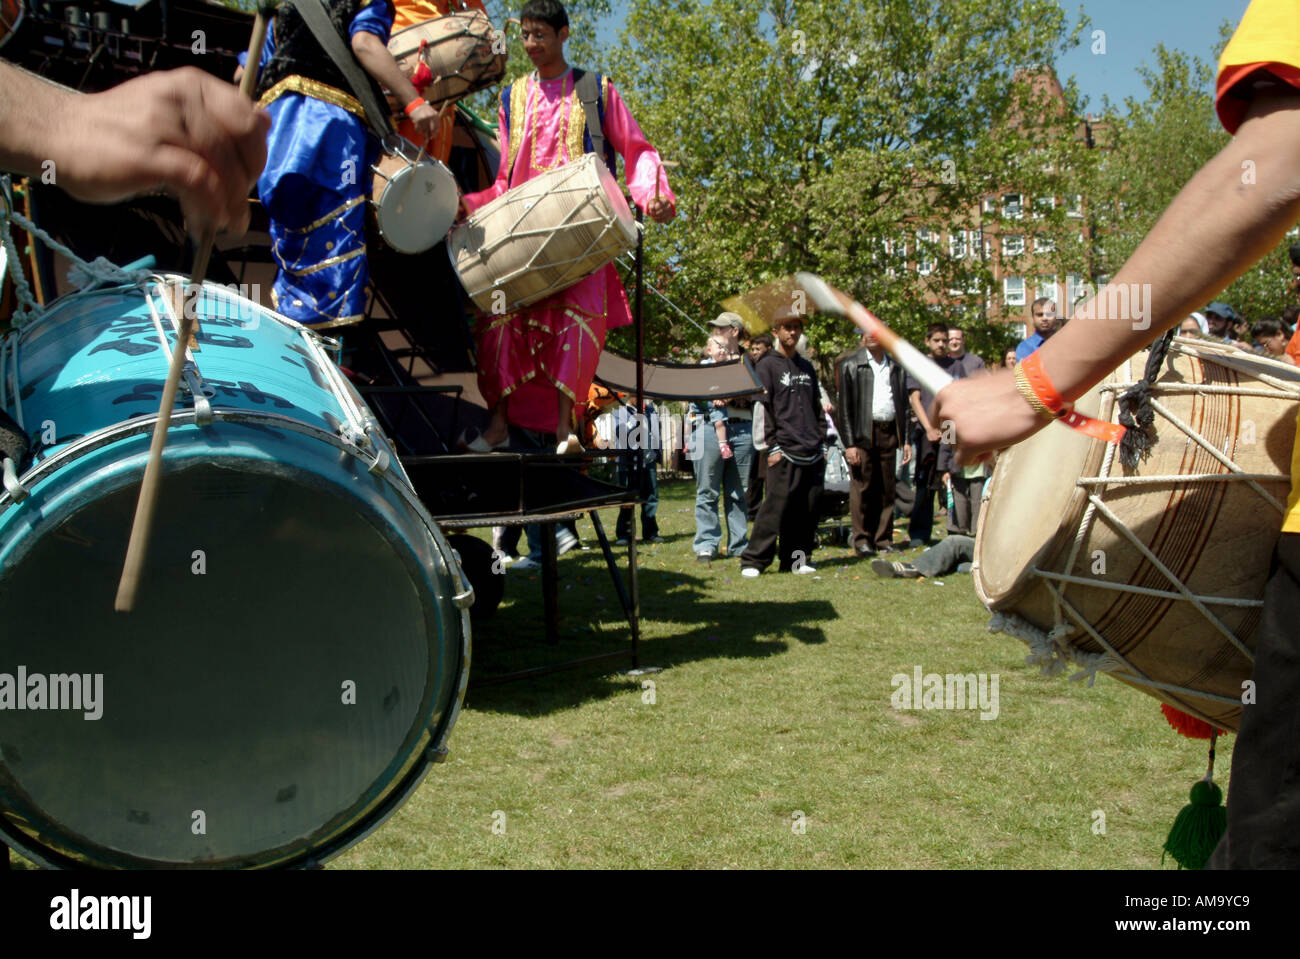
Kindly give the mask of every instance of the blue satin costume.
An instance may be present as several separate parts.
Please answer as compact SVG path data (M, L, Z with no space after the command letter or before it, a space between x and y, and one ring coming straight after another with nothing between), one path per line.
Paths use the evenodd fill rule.
M377 161L381 148L360 117L338 105L298 92L283 92L266 107L273 121L268 138L268 160L257 185L259 198L270 216L271 248L279 270L272 290L276 310L302 324L320 327L352 324L364 318L368 277L365 240L366 206L372 183L370 166ZM387 45L393 21L390 5L372 2L363 7L350 24L349 39L361 31L371 32ZM274 53L274 31L269 31L260 62L265 65Z

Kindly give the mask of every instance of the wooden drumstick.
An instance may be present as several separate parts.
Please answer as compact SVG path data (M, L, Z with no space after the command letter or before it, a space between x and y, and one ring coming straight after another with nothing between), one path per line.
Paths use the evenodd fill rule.
M864 332L876 339L887 352L931 394L936 395L954 379L940 367L882 322L861 304L848 295L830 285L814 274L801 272L794 275L797 281L819 309L847 317Z
M184 308L185 294L181 295L180 323L163 392L129 541L124 566L115 600L115 610L125 612L132 610L146 556L149 535L155 511L162 466L162 454L185 360L186 350L194 331L198 297L193 310ZM273 3L259 3L255 18L246 67L241 78L239 91L251 99L256 89L261 53L267 33L269 15L273 10ZM205 227L198 246L190 280L184 291L203 284L215 239L215 227Z

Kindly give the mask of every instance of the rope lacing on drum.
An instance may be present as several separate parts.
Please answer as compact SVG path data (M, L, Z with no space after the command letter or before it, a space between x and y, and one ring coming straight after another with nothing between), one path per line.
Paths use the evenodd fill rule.
M1126 427L1126 433L1120 443L1120 458L1123 468L1131 470L1148 457L1159 437L1155 426L1156 410L1151 406L1150 391L1158 377L1174 335L1174 330L1170 329L1156 341L1151 350L1142 379L1118 397L1120 424Z
M988 625L989 632L1002 632L1020 639L1030 647L1030 653L1024 661L1027 666L1038 667L1042 675L1049 677L1059 675L1072 663L1083 668L1069 677L1072 682L1087 677L1087 686L1092 687L1098 671L1107 672L1120 668L1125 664L1106 653L1090 653L1079 650L1069 644L1067 639L1072 630L1069 625L1061 624L1046 632L1012 613L995 611Z
M18 305L10 321L15 328L21 329L42 315L43 309L33 294L22 269L13 239L10 225L11 221L50 249L66 258L72 265L68 273L69 283L80 289L87 290L102 284L133 285L144 282L151 274L150 270L124 270L102 256L92 261L86 261L12 208L4 191L0 191L0 238L14 267L11 271Z

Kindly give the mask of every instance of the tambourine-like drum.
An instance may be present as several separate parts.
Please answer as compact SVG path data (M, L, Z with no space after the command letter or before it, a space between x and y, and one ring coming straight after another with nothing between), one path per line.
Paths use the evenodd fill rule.
M1289 490L1289 476L1300 398L1300 369L1220 344L1179 337L1149 392L1156 443L1134 469L1123 468L1116 448L1054 423L1001 455L986 494L975 550L974 579L977 594L995 614L991 627L1017 635L1031 645L1030 661L1053 673L1073 662L1087 673L1106 672L1220 728L1238 728L1245 682L1250 677L1264 589ZM1077 403L1080 412L1115 420L1117 397L1142 376L1148 353L1133 358Z
M64 297L0 345L0 406L21 422L34 443L25 463L6 473L0 503L0 839L47 866L224 867L310 866L333 856L377 827L409 795L444 750L468 679L470 591L447 544L417 499L391 447L315 333L210 283L191 303L201 325L169 427L156 512L134 612L114 613L114 599L178 322L168 279Z
M446 167L400 136L392 136L385 144L385 153L372 169L375 175L371 201L375 211L380 236L394 249L401 253L418 254L430 249L445 238L455 219L459 193L454 177Z
M427 103L436 107L497 83L505 75L507 58L504 40L484 13L476 10L454 13L407 27L393 34L388 45L389 51L407 76L412 77L422 61L435 79L420 91Z
M484 312L510 312L565 289L636 246L637 227L623 194L607 166L593 154L586 154L580 159L545 173L510 190L479 209L451 234L447 248L466 292Z
M0 0L0 48L3 47L17 29L23 18L24 10L21 0Z

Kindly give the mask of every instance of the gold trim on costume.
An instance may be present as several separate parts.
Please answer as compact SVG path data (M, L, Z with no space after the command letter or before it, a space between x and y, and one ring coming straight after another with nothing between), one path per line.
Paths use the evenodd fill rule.
M288 93L296 93L312 97L339 107L365 120L365 113L359 101L351 95L321 82L299 75L290 75L277 83L266 92L259 101L259 106L267 107L275 100Z
M309 329L316 330L357 324L365 319L364 313L340 318L319 323L305 324Z
M523 120L527 110L527 103L526 99L528 78L524 77L516 81L510 88L510 121L508 153L506 170L508 178L513 172L514 163L518 154L522 138L524 124Z
M363 195L349 200L339 207L327 213L317 220L301 228L286 228L285 233L306 234L312 232L329 222L339 218L349 210L366 201L367 197Z
M366 255L365 245L348 253L328 258L319 262L308 268L301 270L286 269L286 271L295 276L306 276L331 266L362 256Z

